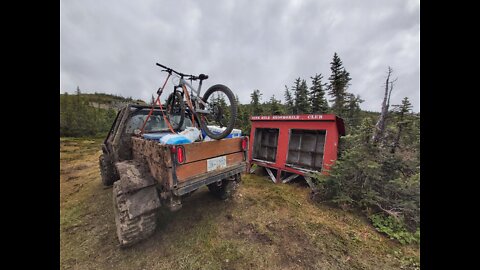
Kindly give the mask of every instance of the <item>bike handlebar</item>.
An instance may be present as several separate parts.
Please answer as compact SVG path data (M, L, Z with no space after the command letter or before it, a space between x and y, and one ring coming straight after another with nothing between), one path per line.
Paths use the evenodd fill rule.
M189 75L178 72L172 69L158 63L156 63L156 65L161 67L165 69L166 69L166 71L170 73L171 72L173 72L179 75L180 76L184 77L185 76L191 76L193 75Z
M201 80L208 79L208 75L202 74L201 73L198 77L193 75L184 74L176 71L172 69L158 63L156 63L156 65L161 67L165 69L165 71L169 72L169 73L173 72L177 74L182 77L189 77L189 79L195 80L199 79Z

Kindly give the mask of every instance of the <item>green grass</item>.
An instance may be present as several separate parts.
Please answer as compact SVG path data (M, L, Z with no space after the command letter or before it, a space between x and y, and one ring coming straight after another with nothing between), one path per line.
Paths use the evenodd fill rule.
M205 187L197 191L183 202L183 208L173 213L165 209L160 210L159 224L155 233L151 238L128 249L120 249L117 244L112 205L111 188L105 189L101 184L98 167L101 139L60 138L61 163L60 253L62 269L419 269L419 248L415 246L403 246L377 232L364 217L353 213L349 213L323 205L315 205L309 201L309 188L297 183L275 185L266 177L254 175L244 175L242 184L234 197L226 201L217 200Z

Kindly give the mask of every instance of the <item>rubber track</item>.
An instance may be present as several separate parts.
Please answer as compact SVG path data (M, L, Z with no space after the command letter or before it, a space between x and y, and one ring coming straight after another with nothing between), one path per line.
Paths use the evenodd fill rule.
M130 246L147 238L154 233L157 223L157 215L155 211L153 212L143 214L132 219L129 218L126 205L126 195L123 193L119 195L118 183L116 181L113 187L113 194L115 218L117 229L117 234L121 247L125 247Z

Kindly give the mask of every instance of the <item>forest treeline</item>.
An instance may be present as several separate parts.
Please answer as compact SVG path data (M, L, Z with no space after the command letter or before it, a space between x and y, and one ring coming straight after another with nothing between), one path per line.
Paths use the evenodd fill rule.
M60 136L71 137L98 136L105 136L109 130L116 116L118 109L130 102L144 102L140 100L134 100L130 97L126 98L119 96L101 93L87 94L82 93L78 86L74 94L65 93L60 95Z
M250 115L257 115L305 114L322 114L331 113L343 118L346 124L347 130L357 127L363 117L375 115L375 113L364 112L360 109L360 105L363 101L359 95L354 95L348 91L351 79L349 72L345 68L339 56L335 52L331 64L331 74L326 81L323 74L316 73L312 77L305 79L300 77L296 78L291 86L285 85L283 92L285 102L282 104L280 99L274 95L262 102L263 95L261 91L256 89L250 94L251 100L249 104L240 104L237 122L237 127L249 135L250 128Z

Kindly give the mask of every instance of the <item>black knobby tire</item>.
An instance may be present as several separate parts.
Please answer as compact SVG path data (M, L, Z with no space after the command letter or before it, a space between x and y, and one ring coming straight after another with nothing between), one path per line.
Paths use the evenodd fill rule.
M203 101L207 102L209 97L216 92L223 92L228 98L231 105L230 108L230 116L228 120L228 124L226 125L226 129L221 133L217 134L209 130L207 124L206 119L204 115L201 115L201 122L200 120L201 127L210 138L214 139L219 140L224 138L230 134L234 127L237 116L237 104L233 92L227 87L224 85L218 84L209 88L204 94ZM200 109L205 109L202 104Z
M120 245L120 247L128 247L145 239L152 235L156 229L157 221L157 212L153 211L148 213L145 213L132 219L129 218L126 203L126 194L120 194L119 182L115 182L113 188L113 199L114 211L117 235Z
M99 158L99 164L101 175L101 179L104 186L111 186L114 182L118 180L119 178L117 171L110 159L109 157L104 154L101 154Z
M170 94L167 100L166 107L165 109L168 120L174 130L177 130L181 128L184 122L185 116L185 103L181 94L179 91L174 91L174 92ZM176 119L174 118L178 118L178 120Z
M233 196L233 195L236 191L240 181L240 179L239 178L235 180L224 179L219 183L220 182L213 183L208 185L209 191L217 197L221 199L221 200L225 200ZM237 177L241 177L240 175L237 175Z

